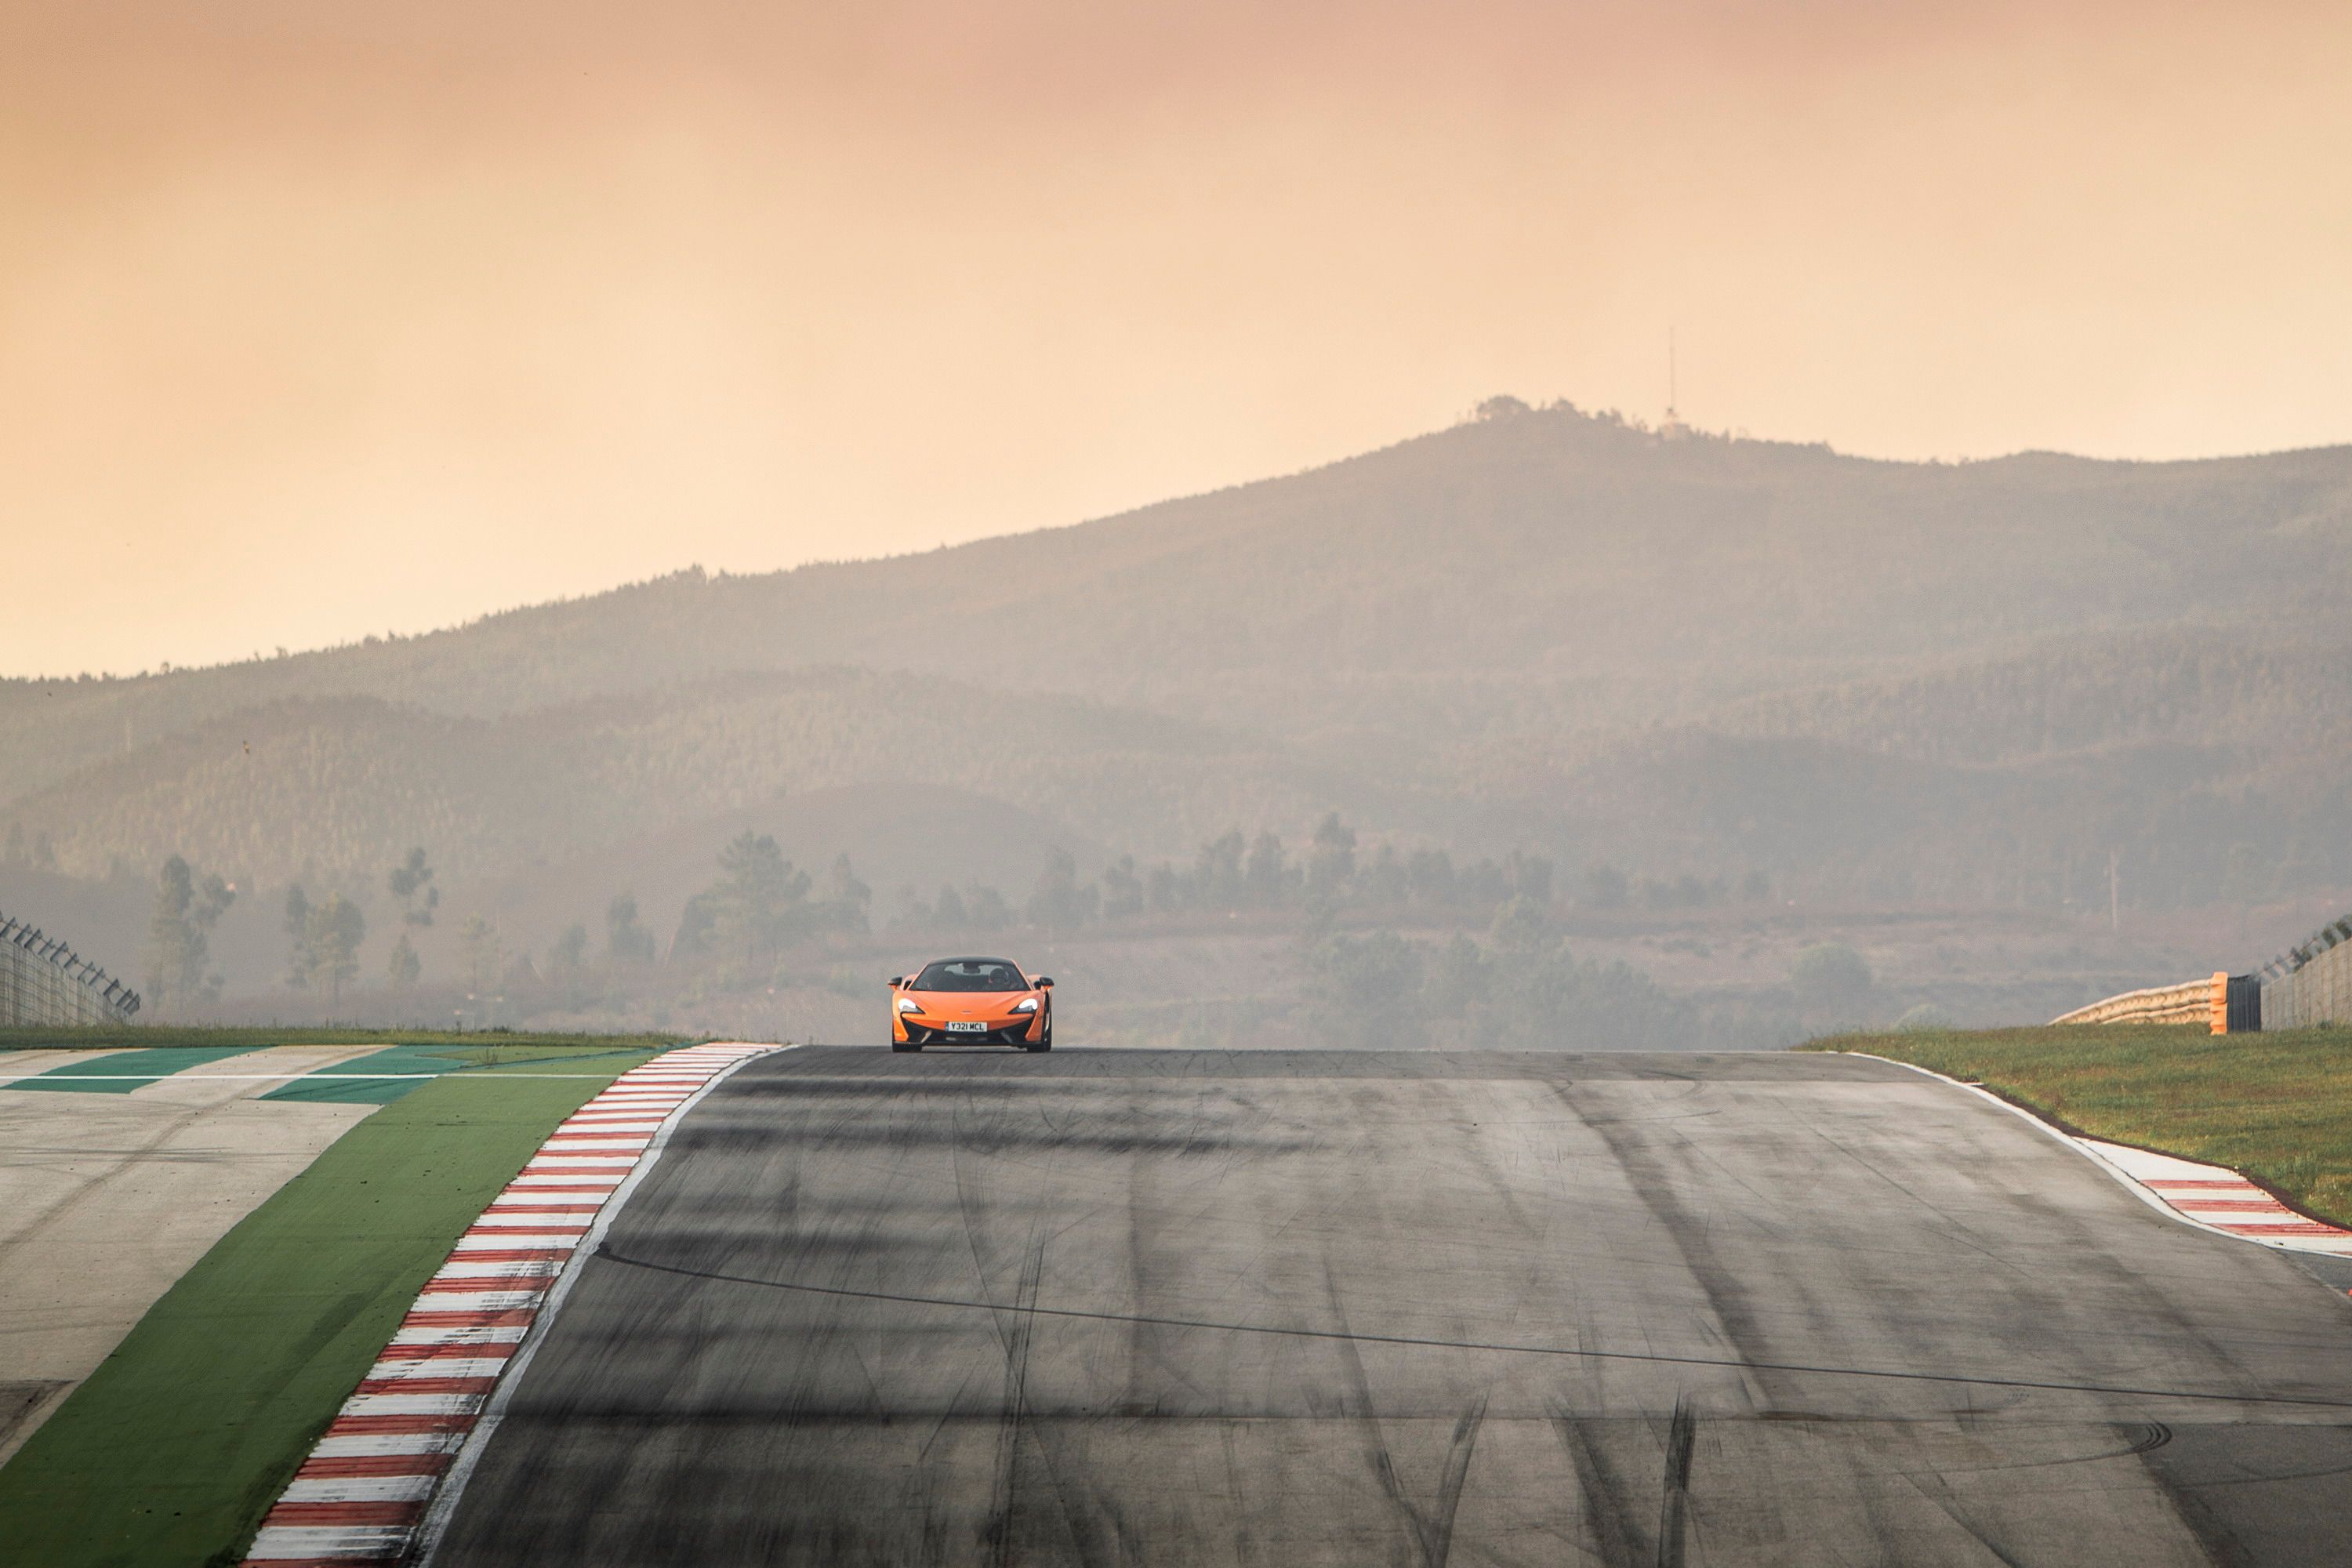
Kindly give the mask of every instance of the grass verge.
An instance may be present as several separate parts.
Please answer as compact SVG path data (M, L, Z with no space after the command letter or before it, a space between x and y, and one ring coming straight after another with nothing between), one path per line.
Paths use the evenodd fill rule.
M428 1082L360 1122L225 1237L157 1302L101 1366L0 1471L0 1559L50 1568L181 1568L237 1563L261 1518L460 1234L566 1115L650 1051L624 1057L598 1052L592 1078L531 1077L545 1062L524 1062Z
M1972 1032L1931 1031L1832 1037L1810 1043L1805 1049L1864 1052L1911 1063L1982 1086L2089 1136L2241 1170L2308 1213L2352 1226L2352 1029L2323 1028L2212 1037L2204 1026L2093 1025Z

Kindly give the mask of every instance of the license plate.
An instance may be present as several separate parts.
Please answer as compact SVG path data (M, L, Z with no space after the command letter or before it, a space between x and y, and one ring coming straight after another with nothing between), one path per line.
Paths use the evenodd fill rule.
M947 1021L944 1026L947 1031L956 1033L982 1033L987 1031L989 1025L982 1021Z

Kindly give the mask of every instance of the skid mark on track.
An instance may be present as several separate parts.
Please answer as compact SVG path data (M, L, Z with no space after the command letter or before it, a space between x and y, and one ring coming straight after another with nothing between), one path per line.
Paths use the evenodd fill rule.
M1031 1211L1011 1303L990 1308L989 1316L1003 1358L989 1506L981 1534L992 1564L1008 1568L1023 1561L1024 1451L1034 1446L1058 1509L1072 1554L1089 1568L1096 1560L1087 1518L1068 1496L1045 1435L1034 1429L1029 1419L1028 1386L1046 1251L1054 1237L1045 1229L1048 1211L1041 1206ZM951 1113L951 1153L961 1222L976 1276L988 1294L989 1262L998 1250L984 1234L991 1209L980 1163L998 1143L993 1130L967 1124L966 1102L959 1101ZM1051 1187L1052 1161L1049 1155L1044 1181Z
M1664 1436L1664 1462L1660 1475L1654 1532L1643 1527L1649 1488L1633 1482L1612 1456L1610 1439L1627 1440L1631 1436L1624 1421L1595 1421L1556 1407L1549 1422L1569 1458L1580 1495L1586 1531L1594 1552L1606 1568L1684 1568L1687 1560L1690 1503L1698 1422L1697 1409L1687 1394L1678 1395Z
M1634 1513L1631 1489L1581 1419L1559 1411L1552 1416L1551 1426L1568 1454L1577 1479L1591 1539L1605 1568L1647 1568L1652 1557Z
M1346 1311L1327 1257L1323 1263L1327 1301L1340 1331L1335 1342L1349 1384L1340 1412L1357 1436L1364 1458L1391 1506L1418 1540L1423 1534L1421 1519L1402 1489L1381 1426L1358 1347L1349 1324Z
M1031 1248L1024 1261L1011 1313L992 1315L1004 1352L1004 1367L989 1514L985 1531L996 1568L1010 1568L1016 1559L1013 1551L1013 1517L1019 1503L1020 1456L1037 1286L1042 1273L1043 1244Z
M1490 1397L1483 1392L1475 1405L1457 1422L1452 1436L1434 1518L1427 1522L1423 1533L1424 1561L1428 1568L1444 1568L1450 1554L1454 1526L1461 1497Z
M1328 1258L1324 1259L1326 1297L1341 1332L1336 1341L1348 1379L1348 1397L1341 1410L1359 1436L1365 1458L1383 1492L1408 1530L1423 1568L1444 1568L1449 1555L1459 1502L1490 1396L1483 1392L1472 1407L1455 1422L1434 1506L1425 1510L1414 1501L1398 1472L1355 1340L1349 1329L1346 1310Z
M1696 1417L1687 1395L1678 1395L1669 1426L1656 1558L1657 1568L1684 1568L1691 1471L1696 1441Z
M1920 1496L1931 1503L1990 1556L2006 1568L2030 1568L2028 1563L2010 1552L1956 1507L1950 1496L1950 1489L1940 1478L1905 1472L1902 1479Z
M1688 1208L1681 1200L1677 1180L1695 1161L1697 1151L1670 1127L1652 1137L1641 1124L1593 1113L1569 1084L1555 1089L1562 1104L1603 1141L1623 1173L1628 1184L1670 1239L1689 1275L1706 1299L1714 1329L1734 1353L1723 1359L1738 1365L1751 1411L1794 1404L1799 1394L1769 1352L1770 1338L1758 1319L1750 1282L1719 1258L1709 1237L1710 1215Z
M1148 1278L1158 1252L1164 1218L1160 1210L1156 1184L1157 1162L1139 1158L1127 1167L1126 1217L1127 1221L1126 1260L1129 1293L1139 1313L1148 1304ZM1120 1408L1123 1414L1137 1415L1157 1412L1160 1399L1146 1372L1181 1374L1160 1351L1165 1332L1139 1321L1127 1326L1128 1351L1126 1384Z

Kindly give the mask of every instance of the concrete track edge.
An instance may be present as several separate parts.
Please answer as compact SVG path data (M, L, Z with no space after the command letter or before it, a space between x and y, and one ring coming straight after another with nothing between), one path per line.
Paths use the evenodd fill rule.
M413 1561L428 1515L488 1410L575 1275L581 1261L663 1148L685 1112L739 1067L786 1047L716 1041L663 1052L619 1075L555 1127L522 1167L468 1226L262 1521L244 1562L270 1568L383 1568Z
M743 1058L713 1076L689 1098L669 1112L654 1139L628 1175L599 1212L594 1222L549 1291L522 1343L499 1380L478 1421L457 1452L421 1521L407 1560L422 1568L428 1565L455 1513L466 1486L497 1429L518 1385L589 1258L598 1251L610 1228L643 1181L658 1163L676 1129L700 1101L742 1067L773 1051ZM783 1044L776 1051L797 1048Z
M2295 1254L2301 1258L2323 1258L2340 1260L2344 1255L2335 1248L2302 1245L2290 1238L2250 1236L2226 1229L2183 1212L2103 1153L2088 1141L2063 1131L2032 1111L1980 1087L1914 1064L1864 1052L1841 1053L1899 1067L1976 1096L2028 1123L2044 1135L2076 1152L2148 1206L2175 1222L2238 1242ZM2242 1173L2216 1166L2205 1168L2244 1179ZM2330 1275L2320 1276L2335 1283Z

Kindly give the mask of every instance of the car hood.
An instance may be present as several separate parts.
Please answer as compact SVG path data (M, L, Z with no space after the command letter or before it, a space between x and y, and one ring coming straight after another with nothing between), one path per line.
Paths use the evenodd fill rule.
M994 993L905 991L901 994L919 1000L925 1011L950 1015L967 1012L975 1014L1003 1012L1022 998L1034 994L1032 991L1012 991Z

